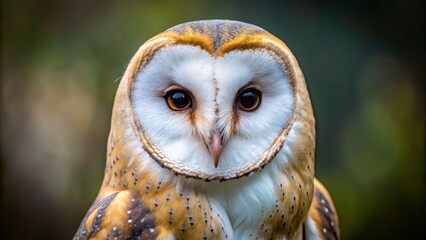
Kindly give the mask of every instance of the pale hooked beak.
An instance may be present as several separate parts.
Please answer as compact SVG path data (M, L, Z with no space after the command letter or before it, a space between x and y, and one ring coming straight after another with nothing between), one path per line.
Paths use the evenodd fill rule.
M215 168L217 168L222 151L223 147L222 143L223 139L223 135L222 134L219 130L215 130L211 136L210 138L209 149L211 156L212 156Z

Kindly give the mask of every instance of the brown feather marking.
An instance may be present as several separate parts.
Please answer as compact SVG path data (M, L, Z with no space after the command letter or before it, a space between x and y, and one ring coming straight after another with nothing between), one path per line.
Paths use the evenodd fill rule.
M156 227L155 222L154 216L138 199L132 198L131 201L131 206L128 212L129 217L128 222L131 226L131 231L130 236L126 237L145 239L155 239L157 234L155 227Z
M315 198L320 199L320 203L321 204L317 205L317 210L321 219L321 230L326 238L327 239L338 239L337 232L335 228L335 223L333 220L335 213L332 208L330 203L326 197L318 190L316 190L315 193Z
M173 27L164 32L168 34L173 33L177 35L180 43L197 45L204 49L213 55L213 54L219 50L224 43L228 42L241 35L246 35L269 34L264 30L257 26L245 23L226 20L212 20L210 21L201 21L184 23ZM193 39L186 39L188 36ZM197 39L193 37L197 35Z
M120 191L109 195L96 203L85 219L73 239L90 239L95 238L97 239L114 237L120 239L156 239L158 233L155 222L154 215L140 201L127 191Z
M115 198L119 192L115 192L104 198L99 201L95 201L83 220L73 239L86 239L92 236L101 229L101 222L105 215L105 210Z
M322 239L332 240L336 240L340 239L339 223L336 211L330 196L325 188L319 181L315 179L315 187L314 198L310 210L309 214L315 224L316 230L321 238Z

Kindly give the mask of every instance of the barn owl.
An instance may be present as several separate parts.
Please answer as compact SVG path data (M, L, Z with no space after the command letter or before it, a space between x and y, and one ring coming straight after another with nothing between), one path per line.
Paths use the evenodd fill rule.
M104 179L96 200L88 211L73 239L339 239L339 225L335 208L327 191L314 176L315 122L310 100L303 74L294 56L283 42L266 31L256 26L240 22L224 20L209 20L180 24L150 39L142 45L131 60L119 85L114 103Z

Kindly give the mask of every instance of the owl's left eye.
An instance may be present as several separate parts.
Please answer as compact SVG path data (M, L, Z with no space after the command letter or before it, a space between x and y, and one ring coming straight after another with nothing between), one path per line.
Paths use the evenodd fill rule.
M179 89L177 90L173 90L167 93L165 97L168 106L171 110L176 111L181 111L189 108L192 107L192 97L187 91Z
M249 89L242 90L238 95L236 100L236 104L238 107L240 109L247 112L251 112L257 110L261 103L261 99L262 95L260 91L254 88L247 88Z

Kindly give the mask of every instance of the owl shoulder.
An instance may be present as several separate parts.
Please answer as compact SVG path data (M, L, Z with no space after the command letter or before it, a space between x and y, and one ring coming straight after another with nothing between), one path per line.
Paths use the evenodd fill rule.
M87 213L73 239L75 240L86 239L112 239L116 238L121 239L156 239L158 232L155 225L154 216L149 209L145 207L141 201L133 196L129 191L125 190L108 193L98 197Z
M304 225L305 233L305 239L335 240L340 239L339 227L339 223L337 213L334 206L333 202L328 192L324 186L315 178L314 187L314 194L311 206L309 211L308 216Z

